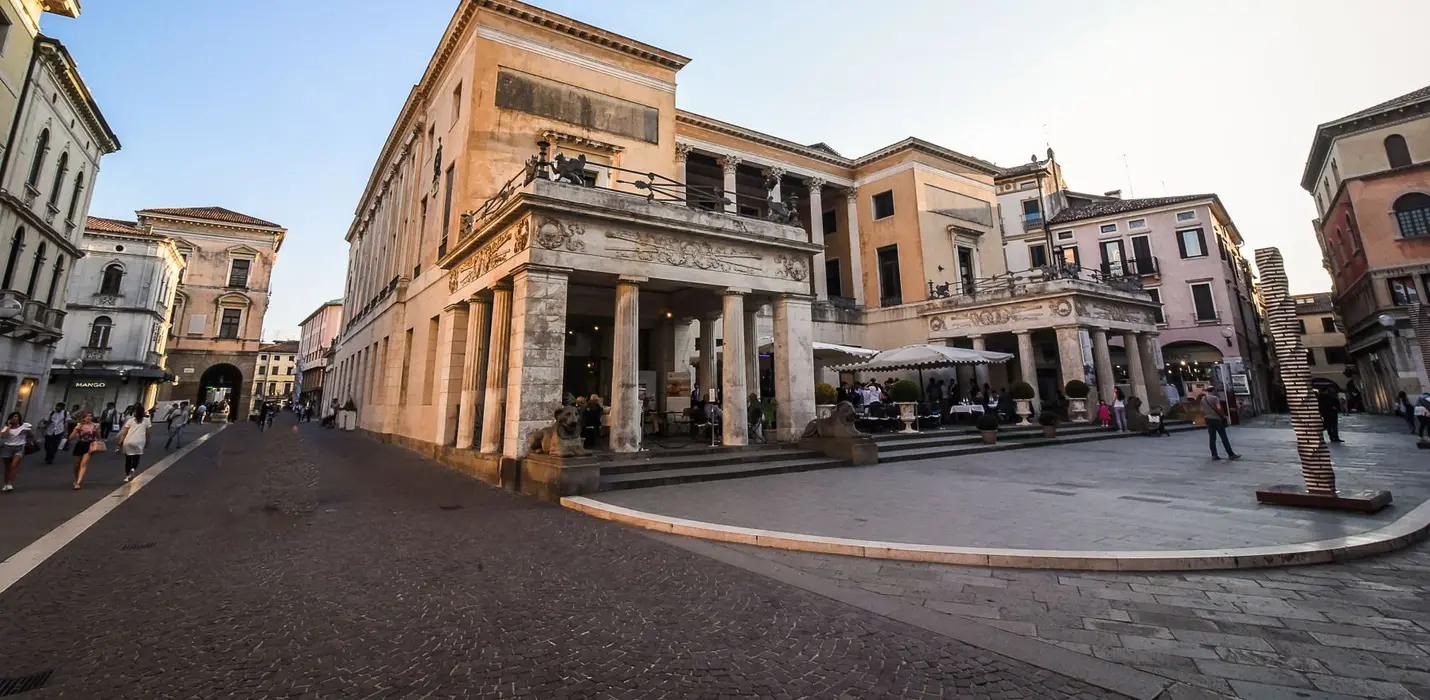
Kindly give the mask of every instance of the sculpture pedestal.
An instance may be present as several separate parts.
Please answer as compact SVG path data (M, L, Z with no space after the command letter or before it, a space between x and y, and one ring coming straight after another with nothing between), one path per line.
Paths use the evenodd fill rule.
M522 458L520 468L520 492L546 500L556 501L565 496L579 495L597 492L600 487L600 463L595 457L562 457L534 453Z
M1302 485L1275 485L1258 489L1256 493L1258 502L1265 504L1340 510L1371 514L1379 511L1391 503L1392 497L1390 492L1382 490L1340 491L1334 494L1320 494L1308 492Z
M832 458L845 460L856 466L874 465L878 463L878 448L873 438L867 435L849 437L804 437L798 443L799 448L818 452Z

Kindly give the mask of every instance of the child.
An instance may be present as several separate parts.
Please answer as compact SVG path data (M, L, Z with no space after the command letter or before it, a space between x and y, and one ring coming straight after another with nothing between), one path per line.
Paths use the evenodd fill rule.
M1106 427L1110 427L1111 423L1111 412L1109 407L1105 400L1099 399L1098 414L1099 425Z
M1163 421L1162 407L1154 407L1148 415L1148 426L1146 435L1151 436L1170 436Z

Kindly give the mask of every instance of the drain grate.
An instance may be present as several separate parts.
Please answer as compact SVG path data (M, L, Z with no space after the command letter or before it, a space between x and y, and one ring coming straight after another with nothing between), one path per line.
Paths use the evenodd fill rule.
M0 678L0 696L9 696L43 688L47 683L53 673L54 669L50 669L42 672L20 677L8 678Z
M439 509L446 511L453 511L458 510L463 508L463 506L459 504L455 504L453 505L439 505Z
M126 544L121 547L121 551L128 551L148 549L154 547L156 543L152 542L147 542L143 543L134 543Z

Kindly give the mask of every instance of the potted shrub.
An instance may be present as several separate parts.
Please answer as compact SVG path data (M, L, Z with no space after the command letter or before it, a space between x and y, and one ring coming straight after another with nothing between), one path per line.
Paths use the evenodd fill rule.
M996 441L997 432L999 428L999 421L998 414L993 411L984 411L979 417L976 424L977 429L982 432L982 440L984 444L994 444Z
M357 426L357 408L351 397L349 397L338 413L338 423L340 429L349 431L354 430Z
M837 399L837 391L833 386L827 383L820 382L815 384L815 394L817 414L817 418L827 418L832 415Z
M1072 422L1085 423L1089 421L1087 406L1087 398L1090 392L1090 387L1083 381L1074 379L1066 383L1064 390L1069 400L1069 418Z
M914 381L900 380L892 385L889 391L891 401L898 406L901 421L905 423L904 433L911 433L918 432L913 428L913 424L917 419L917 408L920 397L920 388Z
M1009 393L1016 403L1016 411L1021 419L1018 425L1022 426L1031 425L1029 418L1032 414L1031 401L1036 395L1034 388L1028 383L1020 380L1012 385Z
M1040 412L1038 421L1042 428L1044 437L1049 438L1056 437L1056 430L1061 418L1054 412L1045 410Z

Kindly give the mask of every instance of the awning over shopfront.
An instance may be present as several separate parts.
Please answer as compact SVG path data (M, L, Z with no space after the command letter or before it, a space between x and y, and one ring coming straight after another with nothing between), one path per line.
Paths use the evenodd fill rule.
M937 369L964 365L978 365L1004 363L1015 357L1008 353L925 344L915 344L883 351L864 362L839 366L831 368L843 372L881 371Z
M818 367L838 362L846 363L855 361L866 360L879 354L878 350L860 347L813 341L813 360ZM773 353L773 341L768 341L760 345L759 352L763 354Z

